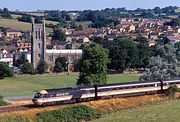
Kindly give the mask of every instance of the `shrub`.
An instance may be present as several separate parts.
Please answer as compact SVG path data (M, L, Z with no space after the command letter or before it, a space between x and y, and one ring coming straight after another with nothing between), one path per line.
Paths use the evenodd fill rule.
M28 62L25 62L22 66L21 71L22 69L23 74L34 74L34 69L32 64Z
M78 105L80 106L69 107L57 110L51 111L42 112L38 114L38 117L44 122L60 122L58 121L67 122L75 122L84 121L88 121L98 118L100 118L102 114L103 113L87 106L83 105Z
M8 63L2 62L0 62L0 76L1 78L6 77L12 77L14 74L13 70L11 70L13 69L9 67Z
M8 103L3 100L3 96L0 95L0 106L8 105Z
M169 86L166 92L166 95L170 97L170 98L174 98L175 97L175 93L178 91L178 87L176 85L173 85Z
M48 65L45 61L41 61L38 63L37 70L36 68L37 73L43 74L47 71L48 67Z

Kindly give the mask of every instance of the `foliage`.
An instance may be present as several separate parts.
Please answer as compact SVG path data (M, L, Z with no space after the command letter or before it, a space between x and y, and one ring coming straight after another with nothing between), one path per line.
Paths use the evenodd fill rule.
M20 56L21 57L17 59L15 66L19 67L23 66L21 65L25 63L29 61L27 60L25 54L23 54Z
M0 106L8 105L8 103L3 100L3 96L0 95Z
M136 63L137 58L137 54L138 54L136 46L133 43L133 41L126 38L119 38L115 39L113 44L112 45L112 50L111 48L110 53L111 65L110 63L109 68L114 69L122 73L124 73L122 72L128 68L134 67L134 66Z
M1 15L3 18L7 18L8 19L12 18L10 11L6 8L5 7L2 11Z
M86 106L84 105L81 105L77 106L64 108L57 110L51 111L47 112L49 111L39 113L38 116L43 122L72 122L89 121L95 119L100 118L102 114L101 112L94 109Z
M178 90L178 87L176 85L172 85L170 86L169 86L166 92L166 95L170 97L170 98L174 98L175 94Z
M9 67L8 63L2 62L0 62L0 76L1 78L6 77L12 77L14 74L13 70L11 70L13 69Z
M108 56L108 50L103 48L103 47L97 44L92 44L88 45L83 48L83 52L82 59L80 61L80 70L79 68L80 73L79 80L78 78L77 84L80 85L90 85L105 84L107 79L107 74L106 69L107 71L107 65L109 61Z
M21 71L22 69L23 74L34 74L34 69L32 64L28 62L25 62L22 66Z
M137 45L137 50L138 58L136 58L136 66L134 67L139 68L146 68L149 62L150 56L151 58L152 52L151 47L149 47L148 43L147 38L143 37L138 37L136 40L135 38L135 42L137 42L136 47Z
M74 69L75 72L79 72L80 66L80 61L83 59L79 59L77 60L73 63Z
M66 39L65 33L63 32L61 31L63 30L54 29L53 32L52 39L54 40L65 41Z
M66 44L66 49L72 49L72 44Z
M32 22L32 20L31 15L27 14L26 14L22 15L22 16L18 18L18 21L27 22Z
M176 55L176 51L173 45L167 44L166 45L160 46L157 47L157 55L150 58L149 65L148 63L148 68L144 75L141 78L140 76L140 80L146 80L163 79L167 79L176 77L180 76L180 65L178 60L178 56Z
M39 61L38 66L37 64L36 72L40 74L44 74L47 70L48 68L48 64L44 61Z
M67 69L67 59L64 57L58 57L55 62L54 72L58 72L57 73L66 71Z

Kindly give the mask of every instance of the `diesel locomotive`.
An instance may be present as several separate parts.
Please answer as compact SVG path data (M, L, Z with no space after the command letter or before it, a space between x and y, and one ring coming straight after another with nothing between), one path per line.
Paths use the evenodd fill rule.
M172 85L177 85L175 86L180 87L180 78L175 78L173 79L163 80L143 81L130 82L114 84L99 85L84 87L70 87L66 88L50 89L45 89L37 92L32 100L35 105L40 105L38 106L45 105L50 105L60 103L73 103L81 101L87 101L101 99L105 98L120 97L133 96L138 95L149 94L153 94L159 92L157 91L162 91L167 89L168 87Z

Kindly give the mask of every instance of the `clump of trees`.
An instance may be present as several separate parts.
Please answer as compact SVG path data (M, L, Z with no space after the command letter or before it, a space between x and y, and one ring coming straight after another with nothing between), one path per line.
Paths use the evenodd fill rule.
M66 37L65 33L61 30L57 29L54 29L53 32L52 38L53 40L66 41Z
M3 96L0 95L0 106L8 105L8 103L7 102L3 100Z
M8 8L4 8L3 10L0 10L1 16L3 18L9 19L12 18L10 11L9 12Z
M141 79L139 80L146 80L163 79L167 79L176 77L180 76L180 68L179 57L178 59L180 52L175 49L173 45L169 44L165 44L157 47L157 52L156 56L151 57L149 63L147 70L143 76L139 78Z
M80 65L79 66L80 75L78 81L77 80L77 85L90 85L105 84L107 79L107 74L106 69L107 71L107 65L109 61L108 56L108 50L103 48L103 47L97 44L92 44L85 46L83 49L83 53L82 58L79 62Z

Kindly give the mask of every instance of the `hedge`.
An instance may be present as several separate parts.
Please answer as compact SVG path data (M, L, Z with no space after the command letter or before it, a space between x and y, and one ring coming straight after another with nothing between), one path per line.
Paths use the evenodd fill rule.
M81 105L77 106L69 107L65 108L52 111L47 111L39 113L38 116L43 122L73 122L88 121L99 118L102 116L102 112L99 111L84 105Z

